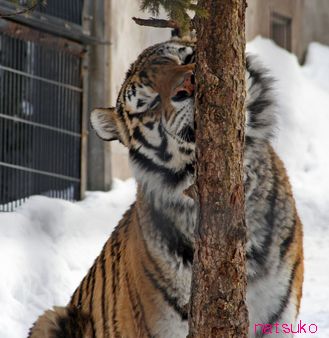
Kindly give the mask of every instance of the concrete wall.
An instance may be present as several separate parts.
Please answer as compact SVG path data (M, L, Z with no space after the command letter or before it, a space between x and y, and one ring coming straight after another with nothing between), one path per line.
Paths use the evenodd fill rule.
M111 96L110 100L112 105L115 105L115 101L127 70L132 62L133 62L143 49L153 44L169 39L170 35L170 30L157 28L143 27L136 25L131 18L134 16L145 18L150 16L139 11L139 6L140 2L136 0L112 0L110 15L109 19L111 23L111 60L112 66L110 82L111 84ZM113 177L124 179L131 176L131 172L128 163L127 151L119 142L111 142L112 160L112 173Z
M308 1L312 2L314 0L248 0L248 5L246 19L246 37L248 42L258 35L265 37L271 37L271 13L275 12L277 14L292 18L292 36L291 49L296 55L301 56L302 52L301 43L301 31L302 23L303 5L304 1Z
M305 52L309 43L313 41L316 41L329 46L329 0L304 0L304 12L302 18L302 29L301 50L303 56Z
M292 51L298 56L300 61L303 61L309 43L315 41L329 45L329 0L248 0L248 4L246 26L246 34L247 40L252 40L255 36L260 35L267 37L271 37L270 26L270 15L272 11L282 15L287 16L292 18Z
M248 5L246 13L246 38L248 42L258 35L265 36L269 35L269 31L268 16L267 12L268 12L268 0L247 0ZM265 12L266 12L265 17L267 18L263 18Z

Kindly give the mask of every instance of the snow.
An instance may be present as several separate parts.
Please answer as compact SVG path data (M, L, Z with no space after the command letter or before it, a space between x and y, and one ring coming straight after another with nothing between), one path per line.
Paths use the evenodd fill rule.
M0 213L0 264L1 268L0 289L0 338L25 338L29 327L43 310L55 304L65 305L76 287L98 254L109 235L135 197L135 183L132 178L124 182L115 179L113 190L109 192L90 192L84 201L73 203L61 200L38 196L32 197L22 206L12 213ZM329 134L327 130L329 123L329 48L316 43L311 43L304 67L299 65L295 56L279 48L271 41L258 37L248 45L248 50L259 55L261 61L266 65L277 80L275 85L279 106L279 126L274 146L284 161L290 176L299 211L305 228L305 276L304 293L300 318L305 323L318 325L318 333L301 336L321 338L329 337L329 274L328 265L329 249L326 238L329 238L329 217L326 212L329 205L329 178L327 174L329 166Z
M311 80L318 85L328 92L329 90L328 78L329 70L329 47L316 42L312 42L309 46L304 66L303 67L303 72L306 77Z
M28 329L43 310L57 304L65 305L98 254L115 226L121 218L124 212L134 200L136 187L133 178L124 182L115 179L113 189L109 192L89 192L83 201L74 203L58 199L52 199L41 196L33 196L22 206L12 213L0 213L0 264L1 268L0 289L0 338L26 338Z

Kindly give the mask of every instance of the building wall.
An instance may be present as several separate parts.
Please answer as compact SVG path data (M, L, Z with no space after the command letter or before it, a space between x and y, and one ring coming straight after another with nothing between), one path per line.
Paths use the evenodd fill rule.
M263 18L264 12L267 12L267 3L266 5L267 0L247 0L248 5L246 13L246 38L248 42L258 35L267 36L269 33L268 19Z
M246 27L246 36L248 41L259 35L266 37L271 37L271 11L292 18L292 52L296 54L302 63L308 46L310 42L315 41L319 42L323 44L329 45L329 0L248 0Z
M109 19L111 22L111 58L110 62L112 63L111 77L109 80L111 84L111 96L110 100L112 105L115 105L115 101L117 96L126 72L131 64L144 48L170 38L170 29L163 29L137 26L131 18L134 16L145 18L149 17L148 13L143 13L139 11L140 2L135 0L127 0L123 1L111 0L111 10ZM128 163L127 150L117 141L111 142L112 160L112 173L113 177L124 179L131 176L131 172Z
M304 0L248 0L248 5L246 19L246 37L248 42L258 35L271 38L271 18L272 12L292 19L291 30L292 41L291 42L291 51L300 57L302 55L301 40L301 31ZM311 2L312 0L306 0Z
M111 73L111 65L109 60L110 54L110 45L106 43L104 44L94 44L89 47L88 80L84 82L85 87L84 90L88 92L87 105L85 101L87 119L84 119L85 129L89 124L89 113L96 107L102 107L110 105L110 92L111 88L110 84L107 80ZM88 138L87 181L87 190L109 190L112 184L111 157L110 145L104 142L89 128ZM106 20L109 14L110 6L110 0L85 0L84 25L84 31L89 32L95 37L106 42L110 40L110 26ZM92 16L93 20L85 19ZM84 69L83 74L86 74Z
M306 50L309 43L313 41L316 41L329 46L329 0L304 0L304 12L302 18L302 31L301 48L302 58L304 55Z

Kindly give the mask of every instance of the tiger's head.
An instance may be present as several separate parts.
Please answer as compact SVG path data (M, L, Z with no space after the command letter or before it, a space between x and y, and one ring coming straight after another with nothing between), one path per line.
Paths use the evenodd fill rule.
M101 109L95 109L91 115L91 122L98 135L105 140L118 140L126 146L129 150L130 161L136 178L144 190L153 196L160 193L175 200L188 199L181 193L193 182L194 170L194 140L194 44L190 42L177 41L173 40L153 46L143 51L127 73L126 78L120 90L115 108Z

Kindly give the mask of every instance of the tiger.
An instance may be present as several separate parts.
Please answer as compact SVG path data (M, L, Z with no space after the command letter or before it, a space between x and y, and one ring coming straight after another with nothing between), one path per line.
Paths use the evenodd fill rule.
M128 149L130 162L137 184L136 200L125 214L105 244L100 254L73 294L67 307L55 307L41 315L30 330L29 338L117 338L121 337L134 338L140 337L177 338L186 337L188 333L188 315L194 246L194 234L198 210L197 202L186 194L186 189L195 182L195 123L194 119L195 65L195 42L181 39L173 39L146 48L131 66L120 90L115 107L95 109L91 114L91 125L101 139L107 141L118 140ZM245 149L243 161L247 234L246 252L247 286L246 299L249 315L249 338L259 338L266 334L257 325L284 323L293 324L298 314L302 295L303 273L303 232L287 174L282 162L271 145L276 130L278 105L272 84L273 80L269 73L253 55L246 55ZM291 337L293 333L280 332L276 337Z

